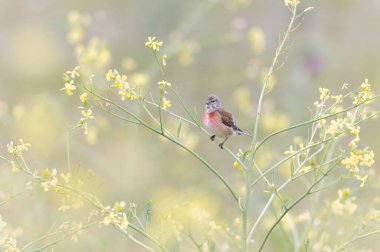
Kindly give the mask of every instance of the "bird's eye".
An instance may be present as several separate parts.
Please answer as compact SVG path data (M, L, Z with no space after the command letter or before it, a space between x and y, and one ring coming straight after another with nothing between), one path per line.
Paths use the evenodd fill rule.
M213 103L216 101L214 100L210 101Z

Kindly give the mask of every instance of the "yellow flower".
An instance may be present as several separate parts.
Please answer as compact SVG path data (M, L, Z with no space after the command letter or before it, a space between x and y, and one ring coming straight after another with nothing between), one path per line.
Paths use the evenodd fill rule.
M123 100L123 102L126 98L127 99L132 101L138 99L138 95L132 90L126 90L124 89L119 91L119 95L121 96L121 100Z
M331 206L333 213L337 215L341 215L345 213L350 214L354 213L356 211L357 207L357 206L354 202L356 199L356 197L350 197L351 193L351 191L348 187L338 191L338 199L332 202Z
M151 49L155 52L158 52L160 48L163 44L163 42L162 41L158 41L155 36L150 36L149 35L148 40L145 44L145 46Z
M164 90L166 86L169 87L171 87L171 83L164 80L160 81L157 83L160 90Z
M299 0L284 0L286 6L293 7L297 6L299 4Z
M329 89L325 88L319 88L320 96L320 100L323 101L327 100L330 96L330 92Z
M13 155L18 155L22 152L24 151L28 151L31 146L31 144L29 143L24 143L23 139L19 139L19 144L17 145L14 144L12 140L7 146L8 152Z
M339 104L343 102L343 95L339 95L335 96L331 96L332 99L335 99L336 103Z
M238 161L235 161L233 164L234 169L235 168L239 168L239 166L240 166Z
M165 109L169 108L170 106L171 108L171 101L169 99L163 98L162 101L162 107Z
M372 150L368 152L363 154L361 157L360 165L370 167L374 164L375 160L374 162L374 153Z
M66 82L65 85L65 87L60 89L62 92L63 90L66 91L67 95L69 96L73 95L73 92L72 91L76 90L76 85L75 87L74 82L72 79L70 82Z
M125 75L123 75L119 74L117 70L113 70L111 69L107 72L106 77L106 78L108 81L112 81L114 82L112 86L111 84L111 87L114 87L118 89L127 88L129 88L129 84L127 81L128 77Z
M99 223L101 224L106 225L114 224L112 225L117 225L125 231L128 227L129 223L125 212L126 205L125 202L121 201L122 202L117 202L115 203L113 209L109 206L108 206L102 210L102 215L105 216L103 220Z
M115 79L114 86L115 87L119 89L124 88L122 87L127 86L129 85L127 81L127 79L128 79L126 75L121 75L117 74Z
M372 91L371 85L370 84L368 80L369 79L365 79L365 81L361 84L361 88L359 92L354 98L353 104L355 104L355 105L365 101L369 99L373 96Z
M93 120L95 117L91 114L93 113L91 109L88 109L88 110L86 113L83 109L82 112L82 114L86 120L87 119Z
M366 182L368 178L368 174L367 174L363 176L359 175L355 175L355 178L360 181L361 181L360 187L363 187Z
M109 69L106 75L106 77L107 81L111 81L111 80L115 79L116 75L118 74L116 70Z
M85 91L85 93L83 93L80 95L80 99L82 103L87 103L88 99L88 95Z
M57 171L56 169L50 170L48 168L41 170L41 178L45 181L40 184L44 191L48 191L51 188L57 185L58 181L56 177L57 173Z

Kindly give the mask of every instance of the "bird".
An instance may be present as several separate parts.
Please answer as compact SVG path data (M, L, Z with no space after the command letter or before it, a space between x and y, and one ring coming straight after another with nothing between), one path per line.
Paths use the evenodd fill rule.
M209 130L212 135L210 138L213 142L216 136L225 139L219 145L220 148L223 149L224 144L230 136L237 135L250 135L237 127L233 114L224 110L221 103L220 99L214 94L207 95L205 106L205 111L203 115L203 123L205 127Z

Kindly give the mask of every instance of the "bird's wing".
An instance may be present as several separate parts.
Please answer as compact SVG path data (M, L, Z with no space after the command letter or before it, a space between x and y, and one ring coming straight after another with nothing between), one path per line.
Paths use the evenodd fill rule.
M223 124L229 127L235 128L236 126L234 118L232 114L228 112L223 109L219 109L218 111L221 117L222 121Z

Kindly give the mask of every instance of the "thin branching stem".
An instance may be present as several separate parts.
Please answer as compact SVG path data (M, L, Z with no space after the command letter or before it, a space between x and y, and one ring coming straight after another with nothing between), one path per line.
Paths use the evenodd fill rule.
M164 137L174 143L180 147L184 149L199 160L200 161L213 173L219 178L226 187L231 194L237 203L238 201L238 197L224 177L210 164L202 157L194 151L190 149L177 140L162 132L154 128L138 117L123 107L111 100L106 98L92 90L87 90L93 95L107 103L124 112L128 115L131 116L143 126L153 132Z
M335 249L334 248L333 252L338 252L342 251L350 244L359 240L375 235L380 234L380 230L375 230L361 235L359 235L351 239L339 246Z
M316 122L344 113L361 106L361 105L366 104L371 101L378 99L380 95L377 95L365 101L359 103L348 108L335 113L330 114L321 116L305 122L297 124L281 130L274 132L267 136L261 141L259 142L254 151L254 153L256 153L264 143L275 136L285 132L310 124Z
M271 227L265 236L263 241L260 246L259 251L259 252L262 251L270 235L275 228L287 214L287 213L297 205L305 198L313 193L312 190L315 186L319 184L332 170L338 166L336 165L334 165L328 170L324 173L323 173L321 177L314 182L304 194L303 194L295 201L288 207L285 210L281 215Z
M276 67L279 58L282 52L290 34L293 28L293 27L297 12L297 4L292 9L292 13L288 27L278 46L274 57L262 87L259 99L258 104L252 137L251 140L251 147L253 151L255 147L257 140L258 134L258 130L260 119L262 104L265 93L266 95L266 90L268 82ZM247 237L248 213L249 199L251 187L252 168L255 156L255 152L252 152L246 172L246 181L245 190L243 198L244 200L244 204L242 210L242 250L243 252L247 251L247 247L248 241Z

